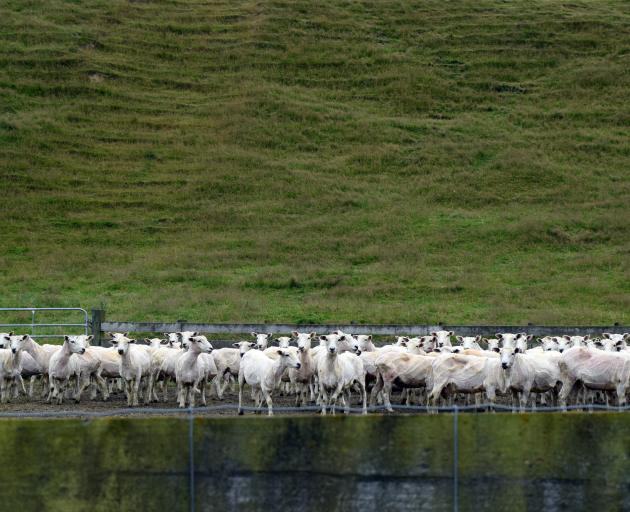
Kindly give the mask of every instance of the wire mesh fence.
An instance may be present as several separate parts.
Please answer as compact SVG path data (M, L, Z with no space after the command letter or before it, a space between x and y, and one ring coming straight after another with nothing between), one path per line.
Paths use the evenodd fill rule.
M276 418L254 415L255 407L243 406L247 418L213 417L218 413L238 410L236 403L194 408L114 408L104 411L80 410L0 412L0 419L32 419L41 421L0 421L0 430L11 424L18 425L13 436L2 435L7 441L0 452L0 460L12 467L23 467L5 455L14 447L20 458L30 455L19 446L30 445L35 451L31 460L50 463L64 456L66 467L55 472L76 471L83 486L91 486L106 500L108 495L103 489L112 481L120 492L150 492L166 506L172 500L178 510L210 510L218 506L215 501L219 496L224 506L251 503L242 510L260 510L271 503L293 509L322 510L310 503L321 490L342 501L346 510L375 510L381 499L390 500L390 510L414 510L419 498L439 510L469 508L470 499L482 491L472 476L501 474L499 457L519 460L519 455L501 446L491 451L507 439L505 432L518 444L527 432L540 441L541 428L555 444L569 437L560 447L530 445L523 449L540 452L527 457L534 461L575 457L597 457L597 448L586 454L577 447L571 454L561 447L572 446L568 425L577 425L574 431L589 443L623 443L626 414L558 414L541 421L541 414L533 414L523 423L507 404L431 407L397 404L392 406L399 414L371 414L362 418L360 408L351 407L348 415L317 417L318 407L276 407ZM572 503L576 483L564 483L551 479L543 484L549 486L548 495ZM570 405L565 410L622 413L630 408L595 404L590 407ZM534 494L547 492L539 479L531 483L509 480L510 485L524 485ZM603 454L607 464L623 456L625 444L613 452ZM557 407L528 407L526 412L553 413L563 409ZM607 417L614 419L615 430L596 426ZM284 486L280 482L291 484L291 498L280 492ZM506 428L501 438L484 434ZM383 412L383 405L369 408L372 413ZM368 507L363 503L368 495L372 501ZM176 500L168 493L177 488ZM563 434L554 437L553 428ZM260 506L250 505L260 499Z

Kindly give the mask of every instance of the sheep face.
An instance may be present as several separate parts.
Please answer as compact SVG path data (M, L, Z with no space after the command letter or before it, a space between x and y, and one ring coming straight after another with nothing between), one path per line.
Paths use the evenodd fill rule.
M201 335L197 335L189 338L189 350L196 351L194 352L211 353L213 349L211 343L207 340L206 336Z
M301 353L311 348L311 341L315 336L315 332L309 333L299 333L295 331L292 334L296 339L298 349Z
M264 350L269 346L269 341L273 338L271 333L266 334L264 333L260 333L252 332L251 334L256 340L256 348L260 350Z
M71 353L84 354L93 336L79 335L76 336L64 336L64 343L68 345Z

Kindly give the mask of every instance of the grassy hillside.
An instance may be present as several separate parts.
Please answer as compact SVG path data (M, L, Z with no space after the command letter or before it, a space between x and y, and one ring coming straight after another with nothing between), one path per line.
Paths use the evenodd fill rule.
M184 319L204 321L285 321L630 323L630 3L623 1L543 1L347 0L241 1L4 0L0 5L0 306L105 305L110 319Z

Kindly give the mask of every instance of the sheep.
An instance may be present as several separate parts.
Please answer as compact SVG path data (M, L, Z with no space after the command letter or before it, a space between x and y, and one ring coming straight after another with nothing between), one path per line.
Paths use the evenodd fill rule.
M72 362L72 356L75 354L84 354L86 349L83 337L68 336L64 336L64 341L60 350L51 355L48 369L50 392L48 396L47 403L52 399L56 399L57 404L61 405L63 401L63 396L71 378L76 375L75 366ZM19 347L18 351L23 347Z
M306 395L307 391L310 390L310 399L314 400L313 378L315 373L314 370L314 364L311 346L311 342L316 336L316 332L306 333L300 333L293 330L292 335L297 341L298 353L298 357L300 364L300 368L289 368L288 372L290 381L296 392L296 405L300 407L300 404L307 405Z
M176 380L176 365L178 360L185 352L188 348L190 338L197 336L198 333L189 331L175 333L169 333L169 343L174 347L167 351L160 349L155 352L153 357L155 362L151 380L151 388L152 390L156 381L162 381L163 389L163 399L166 403L168 399L168 382ZM173 341L176 337L179 341Z
M405 353L394 351L387 351L378 355L375 364L377 368L377 380L376 384L372 390L370 400L370 405L374 404L376 396L382 391L383 401L385 406L389 412L393 412L391 405L390 399L393 383L395 382L404 388L426 388L429 379L431 375L433 362L435 358L431 356Z
M217 368L217 374L214 380L215 390L218 398L222 401L225 388L232 377L237 379L240 367L240 361L244 353L256 347L255 342L244 341L232 343L233 348L227 347L213 350L212 354Z
M292 352L285 349L275 348L277 358L273 359L267 356L264 352L257 350L250 350L243 355L240 366L238 379L239 387L239 397L238 414L243 415L242 400L243 385L246 383L252 387L252 393L255 397L256 404L259 409L262 407L262 397L266 400L269 416L273 416L273 408L272 395L273 391L286 368L294 368L299 369L301 365L296 355Z
M190 407L195 407L195 393L201 392L198 388L199 384L205 379L207 370L206 361L200 356L204 353L210 354L213 350L211 345L205 336L198 335L188 337L187 343L188 349L176 360L175 369L175 373L177 384L177 398L179 407L183 409L188 401ZM205 405L205 395L201 394L204 405Z
M29 389L27 394L29 398L32 398L34 385L37 379L42 377L43 370L40 364L35 361L31 355L23 351L21 353L21 374L22 378L29 378ZM15 334L12 332L8 333L0 333L0 349L10 349L11 338ZM15 396L17 397L18 388L15 386Z
M112 338L111 342L120 356L119 367L119 371L124 385L128 406L135 406L139 405L139 393L141 386L145 392L144 401L145 404L149 403L151 396L151 390L149 384L150 379L151 359L149 351L143 346L135 345L135 339L131 339L127 337L127 333L111 333Z
M325 349L320 352L318 356L317 366L320 396L319 401L322 407L321 413L325 416L327 406L331 403L331 413L335 414L336 399L341 395L347 413L349 405L349 391L352 386L358 385L361 396L363 406L362 410L363 414L367 414L365 379L365 369L360 357L353 353L347 352L340 353L341 349L340 342L347 341L350 335L343 333L320 336L320 341L325 342Z
M50 360L53 354L60 350L60 346L52 345L41 345L37 343L27 334L25 335L11 336L11 349L16 348L16 350L23 350L33 358L42 369L43 378L45 383L49 383L49 374L48 372ZM50 401L50 386L46 386L43 393L46 397L47 401Z
M0 338L2 341L2 347L0 350L0 402L5 403L10 400L12 387L15 391L16 398L18 393L18 383L26 395L26 392L22 377L22 358L23 354L19 351L5 348L10 342L13 333L1 333Z

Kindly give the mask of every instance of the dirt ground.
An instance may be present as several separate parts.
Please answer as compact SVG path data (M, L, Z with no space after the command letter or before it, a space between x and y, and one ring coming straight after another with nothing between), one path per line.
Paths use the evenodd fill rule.
M32 399L22 394L18 398L14 398L8 403L0 403L0 414L9 412L30 413L34 414L65 411L74 412L84 411L91 412L110 412L115 415L117 409L122 411L128 408L124 392L116 391L110 395L109 401L103 401L100 395L94 400L90 400L89 393L84 393L79 404L70 399L65 399L61 405L46 403L46 399L41 397L40 387L36 386ZM176 394L175 386L169 386L169 400L165 402L152 403L145 405L141 399L140 404L136 409L177 409ZM214 394L207 398L207 406L213 406L238 405L238 392L228 388L224 394L224 399L219 401ZM295 396L282 396L276 392L273 397L274 408L295 407ZM203 412L199 410L199 414L214 416L232 416L237 415L236 408ZM275 414L317 414L317 411L306 410L302 412L283 412L278 410ZM244 394L244 406L254 406L248 389ZM263 404L263 413L266 414L266 404ZM200 407L201 403L198 399L195 407ZM254 412L246 411L246 415L256 414ZM157 393L161 399L162 399L161 391Z
M80 412L85 411L87 416L93 413L104 413L115 416L118 409L121 415L129 415L129 409L124 392L115 390L110 396L109 401L103 401L100 392L95 400L91 400L89 391L84 393L79 404L72 399L65 398L61 405L46 402L42 396L40 384L36 384L33 397L29 398L21 393L18 398L12 398L9 403L0 403L0 417L5 413L31 413L35 415L62 412L70 412L80 417ZM196 415L215 416L237 416L238 394L237 387L233 391L229 386L225 391L223 400L218 400L214 392L206 394L208 407L229 405L233 407L221 410L198 411ZM285 411L278 410L283 407L295 407L295 396L284 396L277 390L272 397L276 415L310 415L319 414L319 410ZM134 408L139 414L141 410L152 409L177 409L176 394L176 387L170 384L168 402L162 401L162 393L158 390L159 402L145 405L141 400L139 406ZM392 413L381 410L368 414L426 414L425 409L419 410L396 410ZM245 389L243 406L248 407L254 406L250 391ZM392 397L392 404L402 404L401 395L396 391ZM498 397L497 404L508 405L507 397ZM357 409L361 406L356 403L358 396L354 394L352 407ZM464 401L460 399L456 401L459 406L465 405ZM197 399L196 408L202 407L201 402ZM253 411L245 411L246 415L257 414ZM267 406L263 403L263 414L266 414ZM341 406L337 411L342 412ZM182 414L188 413L183 409ZM316 404L310 404L311 408Z

